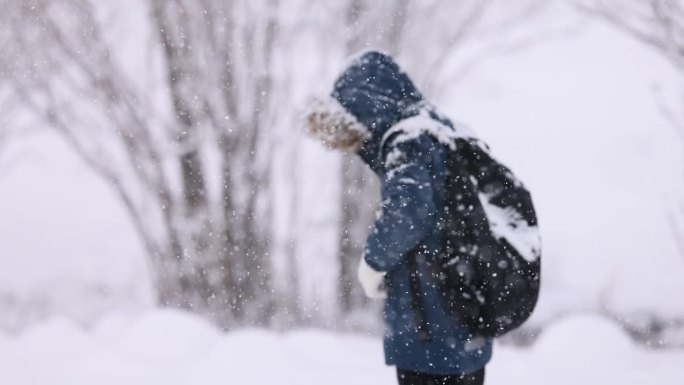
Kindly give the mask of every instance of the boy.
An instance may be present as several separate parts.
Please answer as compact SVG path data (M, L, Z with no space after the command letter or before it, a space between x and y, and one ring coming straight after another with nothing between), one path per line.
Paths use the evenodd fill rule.
M447 312L440 297L439 286L424 264L414 264L408 256L420 244L427 250L440 251L444 246L444 231L440 224L445 211L447 195L447 149L436 138L447 130L453 135L466 135L441 116L426 102L408 77L389 56L376 52L367 52L354 60L337 80L329 100L318 102L307 115L309 133L324 142L328 147L357 153L381 180L382 213L368 239L358 272L362 286L369 297L385 299L384 316L385 329L384 344L386 363L397 367L399 384L483 384L484 368L492 353L492 344L489 338L472 338L468 330ZM419 320L415 315L415 297L412 293L419 290L422 312Z

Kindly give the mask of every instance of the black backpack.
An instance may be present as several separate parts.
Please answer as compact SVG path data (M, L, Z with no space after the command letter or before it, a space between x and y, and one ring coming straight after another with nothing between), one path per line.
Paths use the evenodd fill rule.
M440 286L440 291L445 306L456 321L466 326L473 337L498 337L520 326L531 314L537 302L540 284L540 242L537 230L537 220L530 194L510 170L491 157L485 145L475 139L457 138L451 146L446 145L448 154L447 202L444 214L437 227L445 232L443 252L428 259L420 256L425 254L425 246L419 245L408 255L409 267L412 272L412 296L416 322L422 339L429 339L428 327L422 313L417 263L426 263Z

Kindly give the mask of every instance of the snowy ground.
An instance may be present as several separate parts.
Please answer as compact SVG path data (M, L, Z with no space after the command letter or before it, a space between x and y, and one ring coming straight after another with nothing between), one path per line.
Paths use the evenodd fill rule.
M0 384L61 384L128 384L204 384L298 384L362 384L387 385L395 383L393 369L384 366L379 338L312 330L301 330L283 334L262 330L247 330L223 334L196 316L174 311L155 311L142 316L110 316L89 330L84 330L64 319L56 319L34 326L17 336L0 335ZM492 363L488 366L487 384L558 384L650 384L669 385L684 384L684 351L647 351L633 345L622 331L607 321L589 315L574 317L558 323L545 332L531 350L497 346Z

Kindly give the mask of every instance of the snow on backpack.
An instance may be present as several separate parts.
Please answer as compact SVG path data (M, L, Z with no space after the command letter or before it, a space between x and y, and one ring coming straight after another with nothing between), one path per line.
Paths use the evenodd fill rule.
M518 327L529 318L537 302L540 284L541 248L536 216L530 193L508 168L495 160L490 154L486 145L429 110L423 110L421 114L401 121L386 134L385 138L393 137L395 142L426 133L447 147L447 199L445 213L437 226L446 232L443 252L428 259L420 256L427 252L421 243L408 256L409 268L413 272L412 293L415 316L421 336L429 340L427 324L422 314L417 263L426 263L439 284L444 305L454 319L466 326L473 337L498 337Z

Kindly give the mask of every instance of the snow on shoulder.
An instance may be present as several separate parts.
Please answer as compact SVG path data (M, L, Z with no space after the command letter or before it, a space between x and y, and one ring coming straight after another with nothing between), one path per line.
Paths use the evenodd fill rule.
M452 149L455 149L455 140L460 138L463 139L477 139L476 135L468 127L457 125L450 127L437 120L430 114L431 106L421 106L418 114L400 121L393 126L384 134L380 144L382 149L389 137L393 137L391 145L394 145L415 139L424 134L428 134L437 139L439 142L448 146Z
M390 169L396 164L401 164L406 158L406 154L396 145L407 142L426 134L434 138L440 143L449 147L452 151L456 151L456 139L464 139L481 148L484 152L489 153L487 145L478 139L474 132L465 126L458 125L450 126L439 121L432 106L424 103L417 106L419 113L414 116L401 120L387 131L383 136L380 145L382 149L391 137L391 148L385 158L385 166ZM493 197L481 192L479 197L490 225L491 232L498 239L504 238L515 248L526 261L532 262L540 258L541 252L541 238L538 226L531 226L524 220L522 215L513 207L501 207L491 203ZM522 185L513 174L508 177L517 185ZM472 182L477 183L474 177Z

